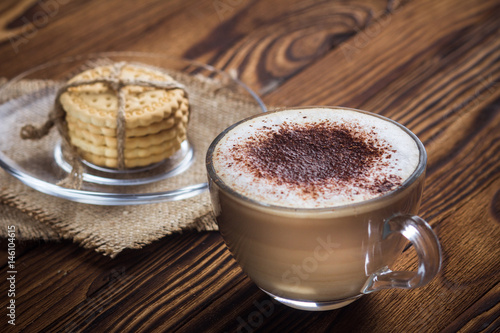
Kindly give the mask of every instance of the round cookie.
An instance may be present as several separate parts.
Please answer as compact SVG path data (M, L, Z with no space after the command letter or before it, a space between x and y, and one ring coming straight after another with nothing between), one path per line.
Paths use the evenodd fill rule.
M125 140L125 149L144 148L154 145L158 145L170 140L178 136L183 135L186 133L185 123L178 123L172 127L154 134L144 136L132 137L127 137ZM118 142L116 136L107 136L93 133L78 127L69 126L69 132L71 139L79 139L88 142L88 145L97 146L105 146L109 148L117 148Z
M183 103L176 112L172 115L159 121L146 126L141 126L133 128L126 128L126 137L132 137L143 136L156 133L171 128L181 122L187 125L189 118L189 106L187 103ZM66 119L69 128L75 130L78 126L79 130L84 130L96 134L111 137L116 137L116 128L103 127L84 122L67 114Z
M151 164L160 162L171 156L180 149L181 143L185 138L180 142L179 142L168 149L161 153L156 154L152 154L146 157L132 158L125 158L124 163L127 168L131 168L147 166ZM79 151L83 158L93 164L110 168L118 168L118 160L115 158L98 155L83 151Z
M185 139L185 135L180 135L172 138L172 139L157 145L153 145L143 148L124 149L124 155L125 159L129 159L144 158L153 155L163 153L171 148ZM99 146L95 145L90 142L83 139L76 137L71 138L71 143L82 151L88 152L99 156L108 157L118 159L117 149L105 146Z
M118 100L117 93L103 83L98 82L91 85L81 85L70 88L60 96L60 103L67 114L83 122L100 127L117 128L117 114ZM125 98L125 110L126 128L135 128L141 126L147 126L170 116L171 112L176 112L181 104L188 104L185 92L181 89L164 90L152 87L134 86L124 86ZM149 68L135 66L128 64L121 69L118 79L138 79L162 82L175 82L170 76L161 72L155 72ZM104 79L110 76L112 71L112 66L103 66L88 70L77 75L68 82L73 83L82 80L97 80Z

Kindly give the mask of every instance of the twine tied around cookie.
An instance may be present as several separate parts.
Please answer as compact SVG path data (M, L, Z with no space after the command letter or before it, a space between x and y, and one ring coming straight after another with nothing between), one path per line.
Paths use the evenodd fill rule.
M60 102L60 96L71 88L100 83L105 85L116 93L118 102L117 113L117 129L116 127L118 169L122 170L125 169L125 158L126 122L125 112L126 98L126 93L123 88L127 86L138 86L169 90L178 89L182 89L187 94L185 86L174 80L170 81L161 81L137 78L131 79L120 78L120 75L127 62L118 62L113 64L111 73L108 77L88 80L79 80L63 85L57 92L53 109L49 113L47 121L42 125L38 127L29 124L22 127L20 134L22 139L40 140L48 134L56 124L66 146L70 148L69 157L72 170L68 177L58 184L72 188L77 189L81 188L82 176L82 167L81 162L75 149L70 143L67 125L65 121L66 114ZM147 68L150 66L134 64L136 66Z

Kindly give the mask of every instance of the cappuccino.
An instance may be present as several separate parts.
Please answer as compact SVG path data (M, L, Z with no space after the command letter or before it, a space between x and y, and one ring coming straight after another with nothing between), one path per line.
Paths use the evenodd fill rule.
M333 207L367 200L380 196L397 188L414 172L419 162L419 150L414 140L399 126L369 114L342 109L324 109L318 108L277 112L254 118L231 129L219 142L215 148L213 156L213 166L220 179L234 190L244 196L266 204L286 207L307 208Z
M430 227L416 215L419 206L425 177L426 152L418 138L402 126L388 119L365 112L345 108L303 107L262 114L245 120L227 129L214 140L207 153L207 169L212 205L221 235L235 258L249 277L263 290L282 303L301 309L326 310L341 307L372 291L390 287L412 288L425 283L438 272L440 259L439 245ZM391 272L388 267L395 261L407 242L406 236L414 243L418 253L426 253L417 272Z

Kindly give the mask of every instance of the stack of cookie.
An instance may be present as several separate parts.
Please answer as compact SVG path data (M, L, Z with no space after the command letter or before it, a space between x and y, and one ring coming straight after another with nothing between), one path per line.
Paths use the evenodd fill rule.
M149 82L175 82L170 76L154 68L130 64L122 65L118 73L113 65L97 67L83 72L72 78L68 83L94 82L90 84L73 84L60 95L59 101L66 114L66 119L69 140L80 156L89 162L99 166L114 168L122 167L131 168L145 166L165 160L179 150L182 142L186 139L186 132L189 115L189 103L185 92L182 88L166 89L144 85L126 85L120 88L123 95L124 124L120 125L126 130L123 137L118 136L118 92L104 81L115 75L119 80ZM118 150L119 140L121 140L122 154L120 163Z

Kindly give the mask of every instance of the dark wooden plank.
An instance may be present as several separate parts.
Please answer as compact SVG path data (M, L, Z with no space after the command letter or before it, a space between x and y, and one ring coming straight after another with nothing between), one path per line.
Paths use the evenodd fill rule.
M114 259L107 258L88 250L81 249L68 243L57 245L46 245L25 254L17 260L18 273L16 286L17 326L33 331L78 331L84 329L106 331L112 328L118 332L139 329L168 327L182 324L181 318L183 310L199 307L204 308L203 304L220 295L225 293L225 289L245 278L231 258L217 233L188 233L170 237L139 251L127 251ZM0 290L6 290L7 280L1 280ZM186 321L193 314L189 311L184 314ZM40 253L43 253L44 260L40 260ZM3 298L1 306L7 306ZM0 327L7 323L1 322Z
M140 1L72 1L52 0L53 6L49 7L35 1L27 10L12 12L18 16L7 16L10 20L4 32L20 31L21 35L5 37L0 45L0 75L11 77L33 66L56 58L94 52L124 50L166 53L208 63L225 70L236 70L244 81L257 90L268 91L274 89L288 78L299 72L347 39L353 36L372 21L385 14L388 6L388 0L329 1L252 1L244 0L162 1L156 0ZM27 6L15 5L13 0L11 7L22 9Z
M209 33L205 38L188 49L184 54L188 58L194 57L204 59L209 63L225 70L237 72L240 78L261 94L274 90L282 83L322 57L345 41L354 36L373 21L378 19L392 9L391 1L299 1L277 2L261 1L237 9L237 13Z

